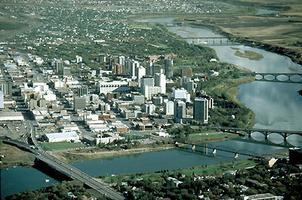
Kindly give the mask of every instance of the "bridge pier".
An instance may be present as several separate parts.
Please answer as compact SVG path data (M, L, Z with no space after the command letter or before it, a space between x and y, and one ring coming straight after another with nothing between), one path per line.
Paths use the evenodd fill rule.
M268 139L268 137L269 133L267 132L262 133L264 134L266 142Z
M287 133L284 133L282 134L284 143L285 145L287 143L287 139L288 135Z

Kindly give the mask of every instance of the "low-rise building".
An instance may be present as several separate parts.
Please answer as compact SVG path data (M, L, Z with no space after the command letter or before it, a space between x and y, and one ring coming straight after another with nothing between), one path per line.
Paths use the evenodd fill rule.
M63 141L72 142L80 142L80 138L78 134L74 131L69 131L71 132L67 132L53 133L45 134L43 138L44 139L48 142L65 142Z

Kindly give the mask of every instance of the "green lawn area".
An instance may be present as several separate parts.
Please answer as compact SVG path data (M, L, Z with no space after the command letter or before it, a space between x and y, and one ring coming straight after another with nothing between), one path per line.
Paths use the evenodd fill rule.
M45 142L40 144L44 150L61 150L74 148L85 147L85 145L81 143L62 142L49 143Z
M230 170L237 170L247 168L256 165L256 162L251 160L235 160L237 161L230 162L226 162L222 164L216 164L205 166L198 166L176 170L169 171L172 172L170 173L175 172L180 173L185 175L190 176L194 173L197 175L221 175L226 172ZM107 176L103 177L103 180L108 183L113 183L122 182L127 180L140 179L140 178L145 179L149 179L153 182L162 182L163 180L163 173L159 173L155 172L153 173L149 173L137 174L127 175Z
M221 164L218 164L206 166L200 166L184 169L180 170L180 173L188 175L192 175L192 173L198 174L201 175L220 175L230 170L235 170L242 169L253 166L256 164L255 161L249 160L236 160L238 161L229 162Z
M203 132L205 133L201 133L191 134L189 135L187 140L189 141L187 142L197 143L201 143L216 140L228 139L238 137L238 135L233 134L229 133L215 132Z

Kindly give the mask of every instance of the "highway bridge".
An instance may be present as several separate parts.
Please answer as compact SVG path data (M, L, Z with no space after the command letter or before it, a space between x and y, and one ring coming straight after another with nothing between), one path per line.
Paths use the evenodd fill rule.
M3 142L17 147L24 150L28 151L34 154L36 158L37 159L43 162L49 166L51 168L71 178L79 181L83 183L93 189L100 194L105 196L111 199L117 200L121 200L126 199L120 193L114 190L104 183L96 180L94 178L87 174L72 166L61 161L55 157L48 154L48 153L33 145L29 145L25 143L14 140L8 139L3 139Z
M266 73L254 72L256 82L257 81L262 81L275 82L292 83L302 83L302 73ZM297 77L297 79L295 80L293 80L293 77ZM282 77L284 77L284 79L279 79Z
M186 37L182 39L186 40L188 43L201 45L208 46L230 46L239 45L239 43L230 40L226 37L220 36L216 36L212 37Z

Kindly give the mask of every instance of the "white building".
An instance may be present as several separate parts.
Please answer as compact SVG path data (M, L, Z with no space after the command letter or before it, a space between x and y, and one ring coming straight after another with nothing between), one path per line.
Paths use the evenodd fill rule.
M80 142L80 138L78 134L74 131L70 131L72 132L67 132L53 133L45 134L45 138L47 142L62 142L66 141L69 142Z
M141 84L141 78L145 76L146 74L146 70L143 66L139 66L136 70L136 74L138 85L139 83L139 88Z
M82 63L83 61L82 57L77 55L76 56L76 63Z
M0 121L24 121L24 118L21 112L8 112L0 111Z
M159 94L161 92L161 88L158 86L145 86L144 89L144 95L147 100L151 100L153 95Z
M4 94L0 89L0 109L3 109L4 107Z
M99 90L100 94L105 94L105 95L112 92L127 92L129 90L128 83L127 81L114 81L110 82L100 81L99 84Z
M170 115L170 116L174 115L174 102L172 101L168 101L164 103L165 115Z
M155 73L155 78L154 76L155 82L155 86L159 86L161 88L161 92L159 93L164 94L166 94L166 75L165 75L161 73Z
M147 103L149 104L145 104L144 107L144 112L150 115L154 114L155 112L156 106L153 104Z
M172 95L171 95L173 99L185 100L186 102L190 102L190 95L187 91L187 90L183 88L179 89L177 89L173 88Z

